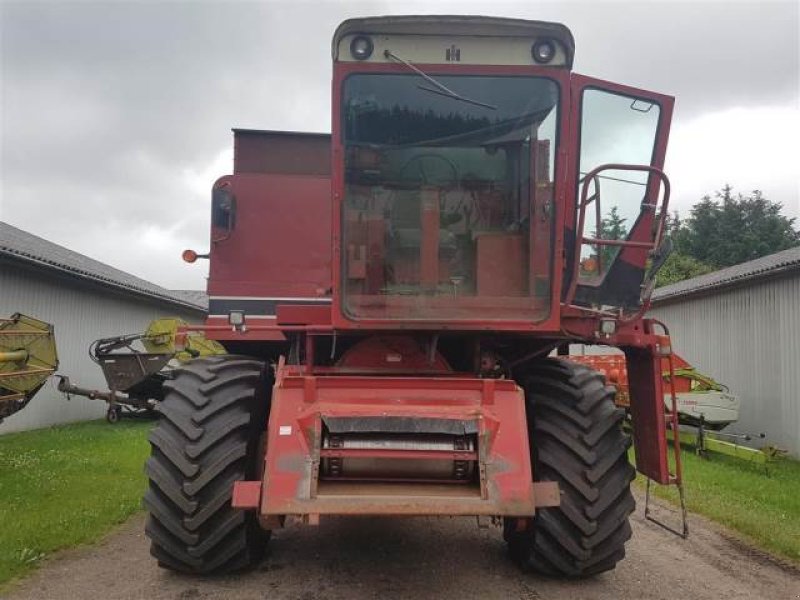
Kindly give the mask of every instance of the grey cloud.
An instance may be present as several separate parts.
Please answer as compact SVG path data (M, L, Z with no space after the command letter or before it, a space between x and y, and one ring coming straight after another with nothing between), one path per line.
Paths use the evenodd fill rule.
M326 131L330 128L330 37L337 24L346 17L393 13L460 12L563 21L572 28L577 41L576 71L678 96L676 120L731 107L784 104L798 98L798 3L754 2L495 3L465 3L152 2L2 3L2 14L2 193L0 218L91 254L94 247L108 262L165 284L190 277L201 287L202 276L152 248L134 244L142 231L161 231L170 253L184 244L203 249L207 243L208 198L187 188L183 181L184 170L202 171L231 141L231 126Z

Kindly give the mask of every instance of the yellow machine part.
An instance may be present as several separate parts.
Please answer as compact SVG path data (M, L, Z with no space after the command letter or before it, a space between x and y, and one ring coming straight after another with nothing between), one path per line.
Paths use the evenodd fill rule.
M58 359L52 325L16 312L11 318L0 320L0 388L19 394L26 394L35 390L54 372L58 365Z
M6 319L0 319L0 421L22 409L32 398L56 369L58 365L53 326L37 319L17 313Z
M151 321L141 341L148 353L173 354L181 362L186 362L196 357L226 354L224 347L216 341L207 339L202 333L187 333L182 336L178 334L179 328L187 326L186 322L179 318L164 318Z

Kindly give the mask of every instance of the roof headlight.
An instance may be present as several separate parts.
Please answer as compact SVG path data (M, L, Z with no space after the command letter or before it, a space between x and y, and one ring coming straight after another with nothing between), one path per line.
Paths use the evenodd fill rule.
M372 54L374 47L372 40L368 36L358 35L353 38L350 44L350 51L352 56L357 60L363 61L369 58Z
M533 44L531 51L532 58L536 63L543 64L551 62L555 56L556 52L555 44L550 40L540 40Z

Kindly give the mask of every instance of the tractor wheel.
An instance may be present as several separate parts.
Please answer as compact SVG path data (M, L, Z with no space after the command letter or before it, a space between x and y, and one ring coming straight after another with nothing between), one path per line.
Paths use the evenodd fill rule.
M505 519L504 533L511 555L523 568L551 576L578 578L590 576L612 569L625 556L624 543L632 536L628 517L636 506L629 487L636 473L628 460L627 452L631 442L621 427L625 412L614 405L614 388L605 385L603 375L585 366L556 359L547 359L536 364L525 381L526 404L534 481L557 481L562 492L560 506L540 509L531 520Z
M150 435L151 455L145 465L150 485L143 500L149 513L145 531L151 540L151 553L163 568L194 574L227 573L245 568L261 558L270 533L261 530L254 512L232 509L231 502L234 481L261 477L257 470L259 441L266 427L270 389L267 384L266 367L263 362L243 357L229 356L213 356L190 361L175 372L174 378L164 384L166 395L156 410L160 413L159 422Z

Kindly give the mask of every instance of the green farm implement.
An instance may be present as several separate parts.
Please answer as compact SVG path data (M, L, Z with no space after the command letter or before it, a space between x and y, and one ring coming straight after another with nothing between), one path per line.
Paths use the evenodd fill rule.
M23 409L43 386L50 375L54 372L58 365L53 326L37 319L16 313L8 319L0 319L0 423L6 418Z
M180 328L186 325L182 320L175 318L153 320L144 333L133 334L99 339L92 343L89 349L90 358L101 367L109 389L105 391L83 388L73 384L67 376L59 375L58 389L66 394L68 399L72 396L80 396L105 401L108 405L106 416L107 422L117 423L125 411L128 415L153 416L156 405L164 398L163 384L170 378L173 367L197 357L225 354L225 350L220 344L197 333L181 333Z

